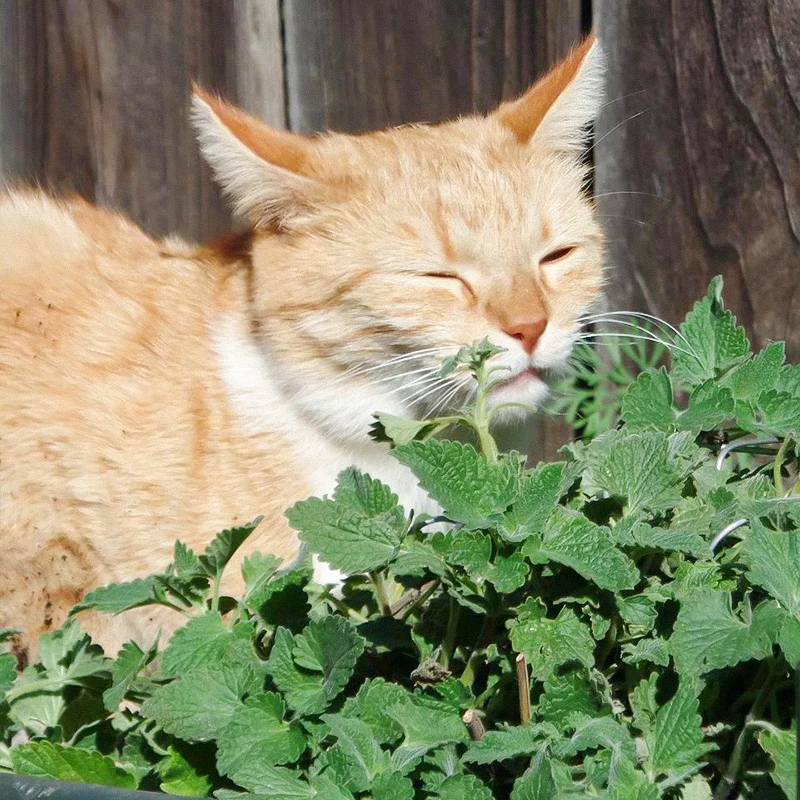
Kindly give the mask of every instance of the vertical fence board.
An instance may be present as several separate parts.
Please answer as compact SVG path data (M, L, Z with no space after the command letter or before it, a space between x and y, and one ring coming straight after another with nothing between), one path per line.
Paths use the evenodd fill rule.
M759 346L771 339L786 339L789 358L800 357L800 39L800 7L797 3L761 0L743 4L714 0L678 0L669 4L656 0L620 3L615 0L599 0L599 32L610 58L608 104L597 126L598 140L595 150L598 206L610 238L610 307L644 309L673 321L680 320L714 274L723 274L727 301ZM624 121L642 110L642 116Z
M202 164L187 117L189 86L193 77L208 86L222 88L231 83L230 52L235 50L228 5L214 0L111 2L104 0L4 0L0 3L2 95L0 111L0 140L4 180L34 181L59 191L73 191L108 206L120 208L152 234L175 232L202 238L228 227L229 217Z
M357 132L414 121L436 122L470 112L486 112L504 99L515 96L570 49L581 35L581 0L548 0L533 3L528 0L386 0L368 4L355 0L284 0L284 14L289 126L304 133L328 129ZM535 419L535 458L550 457L569 437L569 430L558 419Z

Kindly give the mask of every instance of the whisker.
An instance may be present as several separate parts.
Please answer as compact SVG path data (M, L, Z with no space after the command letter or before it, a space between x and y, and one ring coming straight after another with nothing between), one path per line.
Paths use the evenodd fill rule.
M598 219L609 218L623 219L627 220L632 221L642 226L652 227L652 223L645 222L636 218L624 215L606 214L597 214Z
M440 390L450 382L449 378L442 378L430 387L424 387L428 390L421 394L417 392L413 399L406 399L405 402L409 405L417 404L433 393Z
M623 125L635 119L648 111L650 109L644 109L619 122L607 131L598 139L593 142L591 146L584 150L583 155L585 155L589 153L608 136Z
M630 190L622 190L607 192L593 195L595 200L603 197L617 195L638 195L645 196L657 199L664 199L662 196L647 192Z
M622 324L615 320L607 318L616 317L635 317L649 320L667 328L682 340L687 347L691 349L694 357L699 359L691 344L683 333L676 327L667 321L654 315L645 312L625 311L615 311L602 314L587 315L578 319L582 322L609 322L617 324ZM625 324L633 324L629 319Z
M619 333L607 331L600 331L593 333L587 333L579 336L575 341L589 341L598 337L640 339L653 342L661 345L670 350L677 350L696 359L696 355L673 342L668 342L654 336L637 335L630 333Z
M362 365L350 368L335 379L341 380L395 366L405 361L443 353L452 352L453 348L450 346L440 346L436 347L423 349L399 355L378 364L370 365Z

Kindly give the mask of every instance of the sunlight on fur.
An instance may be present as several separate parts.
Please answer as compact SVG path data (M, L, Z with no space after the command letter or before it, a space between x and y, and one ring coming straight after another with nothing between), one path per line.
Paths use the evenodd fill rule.
M311 138L273 129L197 87L192 111L202 151L237 210L251 222L251 231L215 246L194 249L171 241L157 243L120 216L77 200L57 201L37 192L14 192L3 197L0 231L5 250L2 262L2 508L3 566L0 587L0 623L27 631L17 646L21 661L40 632L60 625L72 605L92 586L151 573L168 562L176 537L198 550L220 529L261 514L266 518L237 559L258 548L291 559L299 547L281 512L301 497L331 491L338 471L353 463L390 485L408 510L423 503L411 474L367 436L374 412L432 414L464 402L473 386L438 376L441 360L462 345L486 337L507 350L495 359L509 374L494 402L539 405L546 393L545 376L563 367L602 285L602 236L586 188L587 168L581 161L585 132L600 108L603 66L599 45L591 38L524 95L485 117L467 117L436 126L414 125L358 136L331 133ZM83 624L111 651L130 637L149 644L160 625L167 634L174 621L150 609L113 618L86 617ZM231 568L226 591L236 592L237 566ZM319 565L318 579L334 579Z

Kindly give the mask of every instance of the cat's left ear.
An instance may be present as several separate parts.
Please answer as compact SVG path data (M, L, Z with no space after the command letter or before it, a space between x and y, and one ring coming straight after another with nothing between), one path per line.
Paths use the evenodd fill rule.
M605 65L601 47L594 34L590 34L567 58L556 66L516 100L503 103L494 113L501 123L510 129L521 143L533 142L557 151L576 153L581 149L585 127L594 121L602 105Z

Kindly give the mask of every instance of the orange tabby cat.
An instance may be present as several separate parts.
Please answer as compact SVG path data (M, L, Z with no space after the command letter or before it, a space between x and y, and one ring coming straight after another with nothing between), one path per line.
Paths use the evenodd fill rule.
M228 248L194 248L174 240L156 242L122 217L78 200L56 201L36 191L6 194L0 207L2 426L0 624L23 628L20 657L39 634L62 623L71 606L94 586L152 573L169 562L176 537L200 551L218 530L263 514L265 519L244 550L263 549L291 560L299 545L282 512L299 498L330 491L340 470L354 463L392 486L407 509L422 507L414 479L367 435L374 411L419 414L463 399L471 387L436 375L442 358L462 344L486 337L508 350L496 360L509 369L509 380L495 391L496 402L538 403L547 391L539 372L563 365L578 332L577 318L596 299L602 282L600 229L583 190L587 169L579 162L584 130L600 107L602 75L600 48L591 38L525 94L491 113L434 126L414 125L361 136L334 134L311 138L275 130L197 89L193 107L201 148L225 190L254 226L250 235ZM129 637L149 641L168 619L144 608L112 618L87 615L85 626L112 650ZM331 578L320 564L319 580Z

